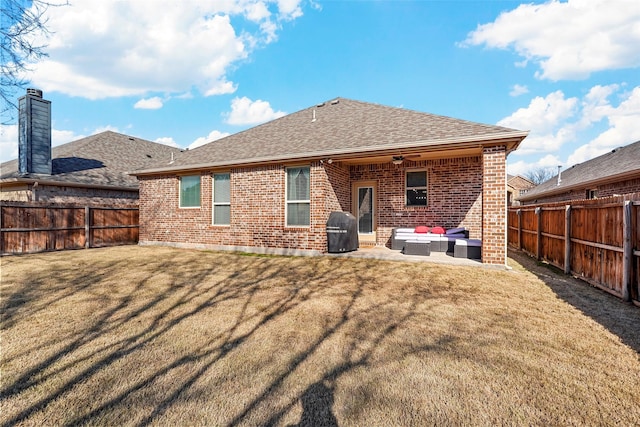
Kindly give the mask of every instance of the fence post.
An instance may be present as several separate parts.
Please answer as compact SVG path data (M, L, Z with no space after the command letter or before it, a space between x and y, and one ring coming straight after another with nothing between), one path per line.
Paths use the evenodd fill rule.
M518 208L517 212L518 222L518 249L522 251L522 210Z
M85 249L87 249L91 247L90 242L90 208L89 206L85 206Z
M633 250L631 242L632 233L631 214L631 201L628 200L624 202L623 209L623 265L622 288L622 299L625 301L630 301L630 292L633 255Z
M571 271L571 266L570 262L571 258L571 205L565 205L565 249L564 254L565 258L564 265L564 270L565 274L569 274Z
M3 225L3 213L4 207L1 203L0 206L0 254L4 253L4 234L6 234L2 231Z
M542 234L541 236L542 230L542 207L538 207L535 209L535 213L537 216L537 245L536 252L537 260L541 260L542 250Z

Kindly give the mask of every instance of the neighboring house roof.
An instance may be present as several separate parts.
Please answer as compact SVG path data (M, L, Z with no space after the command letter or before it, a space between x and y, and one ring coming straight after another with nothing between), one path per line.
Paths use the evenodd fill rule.
M550 196L572 190L634 178L640 176L640 140L623 147L617 148L605 154L580 164L575 165L561 172L561 181L559 185L557 175L534 188L518 199L525 201Z
M507 144L509 151L515 149L528 133L503 127L472 122L441 116L347 99L339 98L288 115L272 121L207 144L184 153L170 166L161 166L138 173L140 175L158 173L166 171L193 170L201 168L321 158L329 156L335 159L342 156L370 154L374 152L403 154L402 149L444 150L448 147L478 147L483 143L491 142Z
M513 188L519 190L526 190L531 188L535 186L535 184L527 178L520 175L511 175L507 174L507 185Z
M4 184L33 182L37 181L43 183L47 182L63 184L67 186L77 186L99 188L110 188L114 187L132 190L138 190L138 180L129 174L136 170L146 168L160 163L169 164L172 154L176 156L184 150L110 131L100 133L52 148L52 175L34 174L20 175L18 171L18 160L13 160L0 164L0 185Z

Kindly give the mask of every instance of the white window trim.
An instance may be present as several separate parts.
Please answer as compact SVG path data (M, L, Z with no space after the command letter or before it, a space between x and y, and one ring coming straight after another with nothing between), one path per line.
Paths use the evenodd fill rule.
M178 182L179 204L179 209L199 209L201 208L202 188L202 179L201 175L182 175L178 177ZM182 178L186 177L190 177L188 176L196 176L199 178L200 182L200 194L198 206L182 206Z
M295 168L309 168L309 195L311 195L311 167L308 165L294 165L285 167L285 189L284 187L285 195L285 228L311 228L311 200L288 200L288 170ZM309 225L288 225L288 205L291 203L297 203L295 204L308 203L309 205Z
M406 169L404 172L404 191L405 207L414 208L423 208L429 206L429 188L428 190L429 182L429 174L427 168L416 168L414 169ZM407 198L407 191L410 189L422 189L426 190L427 200L426 205L409 205ZM412 187L408 187L407 176L409 172L425 172L426 178L426 186Z
M211 210L212 216L212 225L223 227L229 227L231 222L231 211L230 213L230 218L229 223L215 223L215 206L229 206L231 210L231 201L227 202L215 202L215 175L229 175L229 182L230 188L231 186L231 173L220 172L222 173L215 173L211 175L212 181L212 212ZM230 189L231 194L231 188Z

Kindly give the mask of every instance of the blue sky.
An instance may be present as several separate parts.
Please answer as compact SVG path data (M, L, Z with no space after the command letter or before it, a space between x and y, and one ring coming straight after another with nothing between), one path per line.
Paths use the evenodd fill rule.
M53 33L47 41L49 57L33 66L26 78L52 102L53 140L54 146L108 129L180 147L192 147L338 96L532 131L519 150L508 157L508 171L515 174L539 167L570 166L640 139L640 2L628 0L579 0L527 3L508 1L397 1L219 0L213 1L127 0L71 0L72 6L49 9L49 26ZM0 162L17 157L17 127L9 124L0 130Z

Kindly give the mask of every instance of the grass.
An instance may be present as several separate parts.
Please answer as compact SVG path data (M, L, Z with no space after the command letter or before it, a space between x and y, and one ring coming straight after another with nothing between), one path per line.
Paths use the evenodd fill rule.
M513 271L341 258L251 257L234 254L134 246L9 257L1 259L1 334L0 425L158 425L283 426L496 425L636 425L640 420L640 310L594 289L545 269L531 274L526 258L518 259Z

